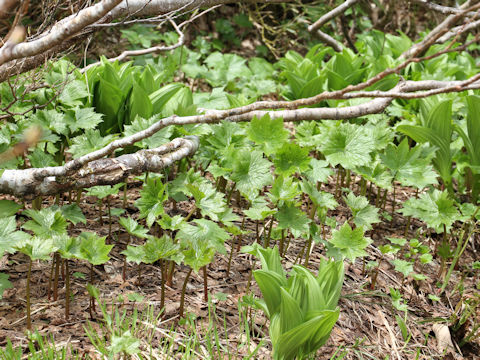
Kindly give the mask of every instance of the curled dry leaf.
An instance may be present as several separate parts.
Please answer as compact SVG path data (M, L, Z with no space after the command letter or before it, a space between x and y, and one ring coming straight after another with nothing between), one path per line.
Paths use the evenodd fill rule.
M432 327L432 329L437 339L437 345L438 351L442 353L446 351L447 352L454 352L454 346L453 344L448 326L441 324L436 323Z

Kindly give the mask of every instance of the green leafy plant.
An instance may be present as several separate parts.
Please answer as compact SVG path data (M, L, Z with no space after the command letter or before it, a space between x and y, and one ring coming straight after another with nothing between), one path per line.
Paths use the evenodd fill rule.
M287 275L282 268L278 248L268 249L261 248L257 244L251 247L245 247L243 251L253 254L260 259L263 269L252 272L262 293L263 299L257 301L258 306L262 309L270 320L269 334L272 341L274 359L301 359L313 354L328 340L331 331L340 314L337 305L343 281L343 262L326 261L322 260L319 265L318 275L315 276L303 266L295 265Z

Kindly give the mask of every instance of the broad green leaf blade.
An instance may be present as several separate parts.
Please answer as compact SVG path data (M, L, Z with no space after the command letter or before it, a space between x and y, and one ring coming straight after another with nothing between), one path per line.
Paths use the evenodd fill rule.
M268 113L260 118L254 117L250 122L247 131L248 138L257 144L261 146L266 155L270 155L283 145L287 141L288 135L288 131L284 129L283 119L279 117L280 118L271 119Z
M0 200L0 219L8 217L16 214L18 210L22 208L22 205L18 204L14 201L8 200Z
M285 278L278 274L272 271L264 270L255 270L253 273L256 281L259 287L267 307L268 311L266 315L270 318L273 314L277 313L279 310L281 299L281 288L287 285Z
M329 242L340 251L343 256L354 262L357 257L366 256L365 248L372 242L369 238L364 237L364 231L362 227L352 229L348 223L346 223L338 230L334 230L331 238Z
M108 255L113 246L114 245L106 245L105 242L106 237L100 237L94 233L88 232L82 232L79 236L81 242L79 258L87 261L93 265L99 265L106 262L110 259Z

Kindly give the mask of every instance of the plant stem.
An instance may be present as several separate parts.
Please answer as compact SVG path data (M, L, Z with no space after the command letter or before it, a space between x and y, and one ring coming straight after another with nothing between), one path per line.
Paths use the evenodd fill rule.
M55 261L55 257L53 257L52 262L48 284L47 297L48 301L49 300L51 299L52 291L52 286L54 273Z
M32 260L29 256L28 272L27 273L26 295L26 311L27 329L30 330L32 329L31 316L31 307L30 288L31 274L32 264Z
M270 224L268 232L264 246L266 248L270 246L271 233L273 225L273 216L271 216Z
M230 190L229 190L226 202L228 204L230 204L231 198L234 190L236 186L236 185L235 181L232 185Z
M208 302L208 284L207 269L206 265L202 267L203 272L203 276L204 294L204 301L207 302Z
M161 296L160 309L162 309L164 308L165 298L165 280L167 269L166 267L168 263L166 263L161 259L160 258L161 277Z
M110 200L110 196L111 195L107 196L107 206L109 223L108 230L108 235L107 240L108 238L107 245L108 243L109 245L112 234L112 224L111 209Z
M171 287L173 284L173 276L175 268L175 262L172 260L171 259L169 266L167 279L166 281L167 285Z
M128 187L127 185L128 179L125 179L125 184L123 188L123 209L126 209L127 205L127 193Z
M394 183L392 180L393 189L393 193L392 210L391 214L392 218L391 223L393 226L394 222L394 218L396 202L396 188Z
M58 297L58 282L59 276L60 260L60 256L58 252L56 252L54 256L55 260L55 273L54 277L53 294L53 300L56 301L57 301Z
M180 318L182 318L184 314L184 306L185 294L188 281L189 278L192 271L192 268L189 268L189 270L186 275L182 288L181 298L179 310L179 314Z
M93 313L95 313L95 298L92 296L90 296L89 311L89 313L92 320L94 318ZM92 264L91 263L90 272L90 285L94 286L93 285L93 279L94 273L93 269L94 265Z
M185 223L188 222L191 217L195 212L197 209L198 208L194 205L190 212L188 214L186 218L184 219Z
M77 190L77 194L76 201L77 205L80 205L83 189L84 188L80 188Z
M458 242L456 250L452 262L443 282L441 289L441 293L443 293L447 285L453 271L460 257L465 250L468 244L468 240L472 233L473 233L474 229L470 230L469 227L469 223L465 223L464 228ZM475 213L474 217L477 214Z
M238 253L241 249L242 242L243 238L242 234L239 234L238 236L238 240L236 252L237 251ZM245 220L245 216L244 214L242 221L241 227L240 228L242 232L244 229Z
M103 203L103 199L100 199L98 204L99 208L99 223L102 227L103 225L102 208Z
M66 273L65 284L66 289L65 300L65 320L67 321L69 320L70 306L70 279L69 260L65 258L65 269Z
M42 204L42 198L41 196L37 196L32 202L32 209L35 210L41 210Z
M348 188L350 187L351 179L351 172L348 168L346 171L346 182L345 187Z
M285 231L283 228L281 231L281 236L279 250L280 255L283 256L284 245L285 235Z
M126 280L126 270L127 264L126 255L124 258L124 261L122 275L123 282L127 281ZM127 248L130 242L130 234L128 234L127 244Z
M411 221L411 216L408 216L406 226L405 225L404 237L407 237L408 233L408 231Z
M139 263L137 267L138 269L138 275L137 282L137 286L140 286L141 282L141 277L142 273L141 275L142 266L141 265L143 264Z
M227 268L226 276L228 279L231 267L231 263L232 261L233 255L235 244L236 243L232 242L230 255L229 258ZM238 241L240 241L239 239Z

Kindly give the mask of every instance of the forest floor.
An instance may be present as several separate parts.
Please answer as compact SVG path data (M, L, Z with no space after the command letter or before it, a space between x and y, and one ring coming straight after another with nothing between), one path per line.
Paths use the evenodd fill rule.
M369 256L363 260L359 258L354 264L346 263L344 285L339 303L340 316L327 343L317 354L318 359L340 358L351 359L428 359L471 359L480 358L480 346L478 342L450 351L445 356L440 352L433 328L443 319L449 319L455 311L460 300L458 291L452 291L454 286L460 282L460 272L454 272L448 288L439 301L430 300L428 294L437 294L440 264L436 260L416 271L428 276L427 280L417 281L402 276L386 259L380 261L382 255L377 246L387 243L386 237L404 237L407 219L396 213L393 221L381 222L366 234L374 240L367 250ZM267 320L261 312L256 312L249 322L250 336L248 347L243 346L247 340L244 325L239 316L239 303L250 288L256 296L260 295L258 288L251 278L252 265L258 268L251 255L237 253L237 241L233 238L225 244L228 256L217 254L214 261L208 267L208 285L210 294L226 294L212 297L210 307L218 315L213 318L204 299L202 274L192 273L186 292L186 312L195 315L195 322L179 322L178 312L182 283L189 269L177 265L173 283L166 288L165 310L151 340L152 347L170 337L174 326L174 341L181 359L182 337L193 331L198 338L199 348L194 358L211 358L201 345L207 343L211 334L205 331L212 322L216 322L220 329L219 342L224 346L223 355L228 353L234 358L240 358L261 344L254 358L267 359L271 357L269 342L264 340L268 334ZM61 277L57 302L48 297L51 263L35 262L32 269L32 301L33 327L43 334L54 334L56 346L71 344L74 348L95 358L99 358L83 329L89 323L96 329L100 329L102 315L98 308L93 320L88 313L89 297L86 289L89 267L80 261L72 261L70 267L72 273L76 273L71 285L72 292L71 313L69 320L65 322L64 307L65 286ZM160 313L161 283L160 268L155 264L142 266L140 279L137 266L128 264L126 282L122 278L124 259L120 253L127 245L127 235L114 219L112 228L115 246L110 254L111 260L106 264L95 268L94 284L100 291L101 297L109 309L122 296L125 300L132 292L144 296L143 300L135 304L126 300L118 307L129 312L136 306L141 310L152 304L156 314ZM25 307L27 256L18 253L10 256L5 255L0 261L0 270L9 275L14 288L6 290L0 302L0 346L4 347L8 338L16 345L26 346L25 334L26 326ZM103 226L98 221L98 205L93 197L85 196L79 204L88 220L85 225L79 224L70 230L73 235L84 231L93 231L102 236L108 235L108 217L103 216ZM390 295L390 288L399 290L408 306L406 321L409 338L404 341L396 315L404 316L393 308ZM304 241L291 241L283 265L288 270L293 266ZM473 297L477 291L473 274L468 273L463 279L463 298ZM317 243L312 249L309 266L312 271L316 271L320 259L325 256L323 246ZM465 268L480 257L472 246L468 246L460 260L459 269ZM339 198L340 207L328 213L342 223L350 216L348 208ZM127 212L135 218L136 212L133 202L139 197L139 189L134 187L128 190ZM366 261L378 261L380 265L375 288L371 288L372 273L364 267ZM167 207L166 211L172 216L176 213L187 214L192 204L183 201L175 211ZM398 191L397 203L401 203L414 193L406 188ZM421 223L411 220L408 239L413 237ZM122 207L121 194L112 198L112 207ZM255 242L255 235L243 236L242 246ZM239 215L244 204L238 204L233 196L232 204ZM234 251L229 275L227 269L232 246ZM245 227L255 233L255 223L247 223ZM452 334L454 342L462 336L461 331ZM323 185L322 190L334 192L334 188ZM391 201L387 202L386 211L391 211ZM433 253L434 240L429 243Z

